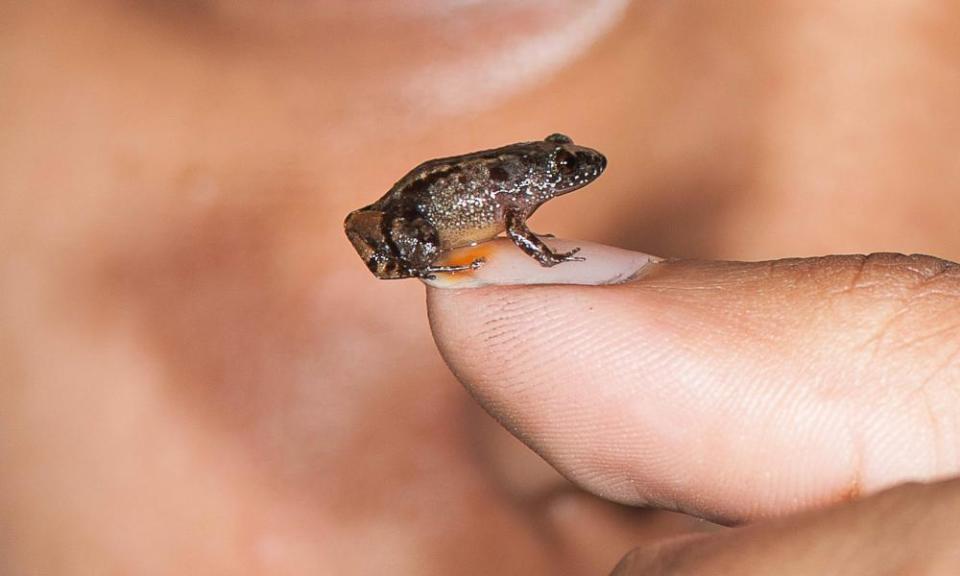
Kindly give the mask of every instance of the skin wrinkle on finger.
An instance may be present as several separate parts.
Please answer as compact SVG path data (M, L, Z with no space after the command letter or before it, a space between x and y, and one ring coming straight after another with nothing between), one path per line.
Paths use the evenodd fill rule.
M936 469L945 469L958 460L957 440L960 436L957 419L948 407L958 405L956 381L960 380L960 368L957 361L960 345L944 346L937 342L956 342L960 332L960 323L943 320L957 316L951 312L960 306L957 300L957 283L960 278L960 268L954 263L922 255L901 256L888 254L877 254L859 258L861 265L847 295L854 295L858 292L880 290L881 296L890 294L891 309L886 320L879 323L872 336L863 343L864 347L872 343L872 362L881 362L888 356L902 357L905 363L915 354L928 354L939 349L922 377L918 377L910 389L905 390L890 408L892 412L909 410L912 406L920 406L929 434ZM931 307L932 313L921 313L927 307ZM936 382L946 383L937 387Z
M727 520L751 518L855 496L906 478L931 478L957 469L957 418L948 412L959 400L944 393L958 368L953 346L944 354L932 337L905 351L865 353L857 348L889 314L889 302L920 294L914 306L889 328L900 336L884 339L884 346L941 319L959 300L948 296L953 266L929 257L883 255L874 257L833 257L769 263L664 262L633 284L598 288L550 286L450 292L428 290L432 325L442 354L468 388L496 417L567 476L600 495L620 501L675 507ZM923 373L934 373L936 399L909 398L910 385ZM916 288L928 280L938 285L933 297ZM469 320L457 311L463 306L477 311ZM709 475L711 485L705 492L697 475ZM930 408L939 409L932 426ZM477 339L477 323L486 336Z
M939 296L955 299L957 295L955 284L958 280L957 265L925 256L909 256L910 261L898 267L896 255L883 254L856 258L860 264L850 285L842 294L847 296L856 295L865 291L869 296L873 289L880 288L880 297L890 302L892 310L864 345L875 344L875 352L889 347L884 340L898 320L915 309L918 301ZM903 338L910 339L911 330L901 330L895 332ZM941 332L943 328L934 328L935 333ZM944 280L949 284L945 287L940 285Z
M878 315L880 319L877 324L893 325L893 321L916 308L908 302L916 297L916 286L933 277L940 275L943 270L955 268L954 264L922 255L906 256L891 254L852 257L861 264L857 267L855 279L859 278L862 290L857 293L845 291L844 296L860 296L865 294L875 302L882 302L886 298L893 302L895 311L889 315L893 320L882 322L883 314ZM901 408L908 402L901 398L897 405L888 408L889 416L884 418L865 419L859 426L869 434L879 438L889 436L881 445L895 445L904 439L890 432L891 427L881 425L903 417ZM878 345L871 356L862 364L869 365L883 360L885 346ZM853 468L857 470L866 467L861 448L852 451L856 464ZM936 463L935 469L948 468L947 462L956 462L956 458L945 459L935 455L933 459ZM859 475L855 475L851 480L850 496L859 493ZM934 434L930 443L935 446L945 444L939 434ZM863 442L857 438L860 434L850 434L854 446L862 446ZM827 257L831 261L842 264L842 259ZM846 427L854 431L858 425L852 424ZM890 293L907 295L893 298ZM910 331L900 330L901 335ZM878 294L872 291L879 287ZM952 437L959 437L954 431ZM864 402L871 403L868 397ZM869 282L863 280L869 276ZM947 401L942 405L951 405ZM913 403L909 408L920 403Z

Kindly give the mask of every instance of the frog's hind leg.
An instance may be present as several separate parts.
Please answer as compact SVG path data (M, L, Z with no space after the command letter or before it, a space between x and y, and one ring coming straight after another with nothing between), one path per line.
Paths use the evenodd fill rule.
M485 258L479 258L472 261L471 263L463 265L441 266L432 266L427 268L422 271L421 277L428 279L434 279L438 273L453 273L471 270L475 270L481 267L485 262Z
M523 216L516 212L509 212L507 216L506 231L511 240L528 255L536 260L544 267L551 267L562 262L573 261L584 261L583 257L575 256L581 248L575 248L567 252L559 253L554 252L535 234L527 227Z

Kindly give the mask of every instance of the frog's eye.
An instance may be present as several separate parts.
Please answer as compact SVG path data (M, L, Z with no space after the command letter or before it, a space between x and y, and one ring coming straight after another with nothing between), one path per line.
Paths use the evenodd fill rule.
M562 175L567 176L572 174L576 171L577 165L577 159L575 155L564 149L561 149L557 151L555 159L557 169Z

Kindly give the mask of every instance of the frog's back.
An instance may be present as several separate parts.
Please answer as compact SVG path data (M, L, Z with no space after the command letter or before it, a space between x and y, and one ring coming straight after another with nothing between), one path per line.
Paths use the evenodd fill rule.
M499 171L496 167L516 162L516 149L526 144L514 144L508 146L462 155L429 160L419 164L393 185L385 197L410 196L421 198L426 192L432 192L441 187L452 191L457 190L469 194L478 187L490 183L491 176L505 178L506 175Z
M400 179L378 203L378 208L389 213L402 214L407 217L420 216L436 228L444 250L489 239L504 231L502 210L504 195L514 192L510 177L520 169L520 162L513 155L517 144L505 147L424 162Z
M551 170L553 155L560 145L555 136L544 141L524 142L458 156L430 160L419 165L404 176L373 207L386 213L401 216L409 220L422 218L436 229L444 249L487 240L505 230L506 210L518 210L526 217L543 202L556 195L555 180Z

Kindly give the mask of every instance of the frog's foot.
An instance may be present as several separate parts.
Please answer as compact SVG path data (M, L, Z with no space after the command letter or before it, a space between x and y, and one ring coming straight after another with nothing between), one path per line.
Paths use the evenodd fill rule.
M477 258L470 263L465 265L443 266L432 266L425 269L420 276L426 279L436 279L436 274L443 273L452 273L461 272L469 270L475 270L481 267L485 262L485 258Z
M567 252L557 253L548 250L534 256L543 267L550 267L564 262L577 261L585 261L585 257L575 255L582 249L577 247Z

